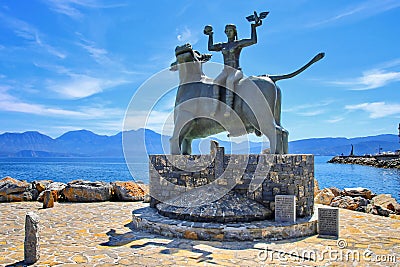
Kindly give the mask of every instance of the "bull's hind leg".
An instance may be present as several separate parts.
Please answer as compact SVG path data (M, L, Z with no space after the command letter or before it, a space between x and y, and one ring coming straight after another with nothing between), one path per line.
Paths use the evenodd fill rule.
M288 137L289 133L286 129L282 128L282 140L283 150L283 154L287 154L289 153L288 148Z
M192 143L192 139L187 138L183 138L183 140L181 146L181 150L183 155L190 155L192 151L192 146L191 148Z
M279 126L277 126L276 129L277 147L277 153L282 154L288 154L288 134L289 134L287 130Z
M265 135L268 139L270 144L270 153L273 154L281 154L281 149L278 147L281 147L281 140L283 139L278 138L277 130L279 127L274 124L270 123L268 124L262 123L265 125L260 125L260 132Z

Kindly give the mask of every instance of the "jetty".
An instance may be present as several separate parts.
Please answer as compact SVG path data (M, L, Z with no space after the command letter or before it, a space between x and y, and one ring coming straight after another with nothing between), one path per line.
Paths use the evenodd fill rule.
M371 166L381 168L393 168L400 169L400 152L396 151L395 153L387 153L375 155L368 155L358 156L354 155L346 156L336 156L329 160L328 163L350 164L354 164Z

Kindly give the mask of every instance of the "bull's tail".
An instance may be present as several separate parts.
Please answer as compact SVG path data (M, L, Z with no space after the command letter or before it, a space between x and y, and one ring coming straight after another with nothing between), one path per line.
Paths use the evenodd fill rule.
M284 79L288 79L293 77L299 74L315 63L321 59L325 56L325 53L320 53L316 55L312 60L302 67L294 72L290 73L291 74L279 75L265 75L267 76L274 82Z

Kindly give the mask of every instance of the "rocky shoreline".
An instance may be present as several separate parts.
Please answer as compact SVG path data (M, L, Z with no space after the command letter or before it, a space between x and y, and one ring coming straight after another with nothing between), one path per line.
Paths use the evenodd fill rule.
M38 201L43 203L43 208L52 208L55 202L93 202L116 201L137 201L150 202L149 186L140 182L126 181L123 182L119 181L108 183L99 181L95 182L80 180L76 180L66 183L54 182L50 180L40 180L31 182L21 181L10 177L6 177L0 180L0 202ZM371 190L364 188L346 188L342 190L334 187L329 188L319 189L317 181L315 179L314 196L314 200L315 204L320 204L388 217L400 219L400 204L389 194L376 195Z
M393 168L400 169L400 155L398 158L386 159L382 157L376 156L336 156L331 159L327 162L329 163L350 164L354 164L370 166L381 168Z
M389 194L375 194L369 189L359 187L357 188L345 188L341 190L335 187L325 188L321 190L315 190L314 195L314 200L315 204L321 204L330 206L340 208L377 215L394 218L395 219L400 219L400 204Z
M77 202L119 201L144 201L148 200L149 189L148 185L131 181L119 181L108 183L99 181L95 182L80 180L75 180L68 183L54 182L50 180L40 180L31 182L21 181L10 177L6 177L0 180L0 202L40 201L44 203L44 207L52 207L54 201Z

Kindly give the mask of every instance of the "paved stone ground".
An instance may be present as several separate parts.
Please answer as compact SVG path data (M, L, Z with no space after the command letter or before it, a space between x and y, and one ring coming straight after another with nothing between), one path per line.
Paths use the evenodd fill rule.
M41 209L41 203L33 202L22 202L20 203L0 203L0 266L21 266L23 258L24 223L25 215L28 211L36 211L41 219L41 257L35 266L163 266L313 266L400 266L400 220L340 209L340 240L313 237L272 242L257 241L253 242L213 242L167 238L133 230L131 222L131 210L148 205L141 203L117 202L85 203L56 203L53 209Z

